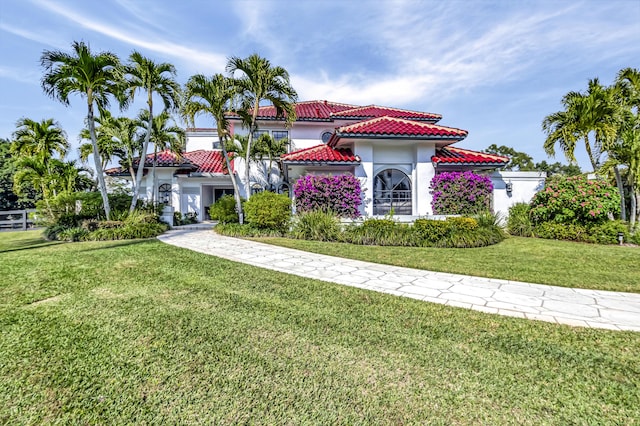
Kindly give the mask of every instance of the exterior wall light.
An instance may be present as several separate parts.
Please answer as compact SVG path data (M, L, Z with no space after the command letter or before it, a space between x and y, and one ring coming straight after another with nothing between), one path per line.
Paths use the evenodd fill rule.
M507 195L510 196L512 195L513 189L513 184L511 182L507 182L505 187Z

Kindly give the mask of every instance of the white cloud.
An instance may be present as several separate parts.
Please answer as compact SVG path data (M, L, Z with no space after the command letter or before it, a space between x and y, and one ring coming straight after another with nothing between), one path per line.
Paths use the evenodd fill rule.
M12 67L0 66L0 78L12 80L21 83L33 85L39 85L40 83L41 74L34 71L28 71L23 69Z
M177 58L181 60L192 69L198 69L204 71L212 70L222 71L226 62L226 56L189 47L153 36L144 37L140 34L134 34L124 31L117 27L103 23L84 15L77 13L70 9L57 4L52 3L46 0L35 0L35 2L44 8L61 16L85 28L123 42L171 57Z
M0 30L4 31L29 40L56 48L61 49L67 45L56 38L51 32L47 32L41 31L37 33L21 28L15 27L4 22L0 22Z

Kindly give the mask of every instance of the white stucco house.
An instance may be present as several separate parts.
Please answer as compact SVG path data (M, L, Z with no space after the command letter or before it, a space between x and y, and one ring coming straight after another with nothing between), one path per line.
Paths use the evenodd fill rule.
M232 168L244 196L245 188L255 186L265 187L268 183L278 186L283 183L293 186L297 178L305 174L330 174L351 173L360 180L364 195L361 210L363 216L385 215L393 209L394 215L408 218L432 215L430 187L431 179L439 172L472 170L489 175L494 185L493 209L506 216L509 207L517 202L528 201L544 185L545 173L500 171L510 160L505 157L468 150L453 146L467 138L468 131L439 124L442 115L374 105L362 106L331 102L322 100L296 103L296 120L289 129L285 128L284 121L276 117L274 107L261 107L258 112L258 133L267 132L275 139L288 138L290 151L280 158L282 171L275 164L269 172L265 163L251 166L249 186L244 183L244 161L238 158L233 161ZM186 152L180 157L168 152L160 152L157 169L159 200L172 206L174 210L184 213L196 212L200 221L208 218L208 207L224 194L233 193L231 177L225 167L215 129L187 129ZM146 174L142 184L141 193L143 198L150 198L152 189L150 171L153 155L149 155L145 162ZM246 134L238 117L230 115L231 133ZM108 171L110 175L127 177L122 169L115 168Z

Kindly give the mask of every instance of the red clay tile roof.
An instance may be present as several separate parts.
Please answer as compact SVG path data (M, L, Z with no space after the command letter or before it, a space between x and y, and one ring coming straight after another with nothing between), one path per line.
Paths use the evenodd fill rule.
M332 113L331 116L335 118L352 119L367 119L385 116L418 121L436 122L443 117L439 114L428 113L374 105L370 105L357 108L349 109Z
M507 157L491 154L451 147L444 147L436 150L436 155L432 156L432 162L438 164L468 164L472 165L483 164L501 165L504 166L511 160Z
M221 151L215 150L199 150L195 151L189 152L183 154L185 157L198 167L195 173L228 174L224 158ZM234 169L233 159L231 161L231 168Z
M329 142L330 146L334 146L340 138L366 137L409 138L441 139L460 140L466 137L468 132L461 129L447 127L434 124L384 116L337 128L334 136Z
M295 104L297 121L332 121L331 114L337 112L350 109L357 108L357 105L344 104L322 100L309 101L299 102ZM264 106L259 108L257 119L264 120L276 120L276 109L272 106ZM227 115L231 118L238 118L238 114L230 113Z
M356 154L355 156L349 148L333 148L326 145L322 144L319 145L285 154L281 156L282 161L288 163L342 163L349 164L360 163L360 159Z
M184 171L194 173L228 174L222 152L217 150L196 150L198 151L187 152L179 156L169 151L164 151L157 153L157 167L177 167ZM105 172L110 175L128 175L127 171L120 168L111 168ZM153 165L153 160L154 154L147 154L145 161L145 168L151 168ZM138 159L136 159L134 163L137 168ZM232 168L233 170L233 161L231 161Z

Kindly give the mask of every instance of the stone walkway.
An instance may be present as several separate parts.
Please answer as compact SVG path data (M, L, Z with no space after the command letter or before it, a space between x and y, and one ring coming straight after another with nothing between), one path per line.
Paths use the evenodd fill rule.
M340 258L221 236L210 230L195 229L171 230L157 238L166 243L226 259L286 273L430 302L471 309L488 313L586 327L640 331L640 294L566 288L413 269Z

